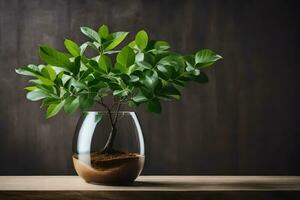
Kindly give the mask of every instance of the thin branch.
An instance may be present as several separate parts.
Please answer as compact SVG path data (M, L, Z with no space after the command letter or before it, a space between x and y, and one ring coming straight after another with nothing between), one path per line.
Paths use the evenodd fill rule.
M118 103L118 108L117 106L116 114L113 125L115 126L117 122L120 108L121 106L121 99Z
M112 116L111 110L110 110L109 106L108 106L104 103L102 98L101 97L99 101L96 101L103 106L108 112L109 117L112 128L114 128L114 122Z
M110 109L113 110L113 108L116 107L114 106L118 104L118 103L114 101L115 102L111 105Z

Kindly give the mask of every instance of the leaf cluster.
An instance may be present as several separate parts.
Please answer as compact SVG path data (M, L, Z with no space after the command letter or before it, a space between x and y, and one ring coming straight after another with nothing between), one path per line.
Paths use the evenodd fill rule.
M39 55L44 63L39 65L30 64L26 66L16 69L16 73L31 77L29 81L30 85L25 88L28 92L26 98L32 101L42 101L42 106L47 107L47 118L54 116L62 109L68 113L73 113L79 108L84 111L89 109L96 102L100 102L107 96L111 95L120 102L125 103L132 107L138 106L144 104L147 111L159 113L161 110L161 101L166 100L178 100L180 97L180 90L188 81L195 81L200 83L204 83L208 82L208 78L202 70L210 66L222 57L208 49L201 50L194 54L188 55L183 55L170 51L170 45L165 41L158 41L150 40L147 33L143 30L139 31L135 36L133 40L121 48L117 48L125 39L128 35L128 32L111 32L106 25L103 25L96 31L88 27L81 27L81 32L87 37L88 41L80 45L69 39L65 39L64 44L67 52L62 52L45 45L39 46ZM96 56L88 57L85 52L89 48L95 51Z

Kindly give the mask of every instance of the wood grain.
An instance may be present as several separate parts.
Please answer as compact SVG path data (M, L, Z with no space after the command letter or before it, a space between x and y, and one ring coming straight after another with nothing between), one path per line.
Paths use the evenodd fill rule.
M9 191L0 191L0 199L11 200L41 200L39 199L48 200L66 199L79 200L117 200L154 200L197 200L201 199L208 200L214 199L221 200L241 200L239 199L248 200L292 200L299 199L300 195L300 192L280 191L273 192L267 191L268 192L246 191L218 191L214 192L210 191L193 192L187 191L188 192L176 191L173 192L157 191L130 192L126 191L103 191L99 192L95 191L49 191L34 191L36 192L28 191L19 191L15 192Z
M89 184L85 182L78 176L0 176L0 191L300 191L300 177L294 176L140 176L133 185L127 186L109 186L93 184Z
M37 52L38 45L46 44L62 50L64 37L80 42L84 39L78 29L83 25L95 28L102 24L108 24L113 31L122 30L134 32L140 29L146 29L152 39L163 39L169 41L174 51L185 53L193 52L201 48L209 48L221 54L225 58L207 73L211 82L204 85L190 84L182 92L182 99L178 102L168 102L163 104L163 113L159 115L145 112L143 108L136 110L144 132L146 147L146 162L143 174L170 174L203 175L207 174L254 175L291 174L300 175L299 146L300 136L299 111L299 77L300 71L298 58L299 46L299 7L296 1L282 0L270 1L246 1L232 0L224 1L212 0L208 1L200 0L96 0L1 0L0 5L0 97L0 175L18 175L59 175L74 174L71 157L72 138L79 113L70 117L64 114L49 120L45 119L45 111L41 112L39 103L26 101L24 88L27 84L27 79L19 76L13 71L16 67L31 63L39 63Z
M123 200L134 199L148 200L149 199L165 199L163 200L173 199L177 200L182 199L229 199L233 200L238 199L256 199L260 200L265 199L296 199L300 197L300 177L282 176L140 176L132 186L108 186L88 184L77 176L0 176L0 199L16 200L56 199L72 199L77 200L104 199L108 200L113 199L119 199Z

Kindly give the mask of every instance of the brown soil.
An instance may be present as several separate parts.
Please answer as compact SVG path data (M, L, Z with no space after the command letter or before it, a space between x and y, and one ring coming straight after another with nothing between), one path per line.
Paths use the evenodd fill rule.
M87 182L101 183L112 184L128 184L133 182L137 176L141 173L144 163L144 156L134 153L124 153L120 152L118 153L110 154L104 153L106 154L97 153L87 154L73 155L73 161L75 168L76 172Z

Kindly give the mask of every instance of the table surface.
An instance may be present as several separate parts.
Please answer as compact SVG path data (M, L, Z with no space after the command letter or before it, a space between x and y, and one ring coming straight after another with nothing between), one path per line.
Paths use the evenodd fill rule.
M108 186L85 183L79 176L0 176L0 191L300 191L300 176L140 176L132 186Z

